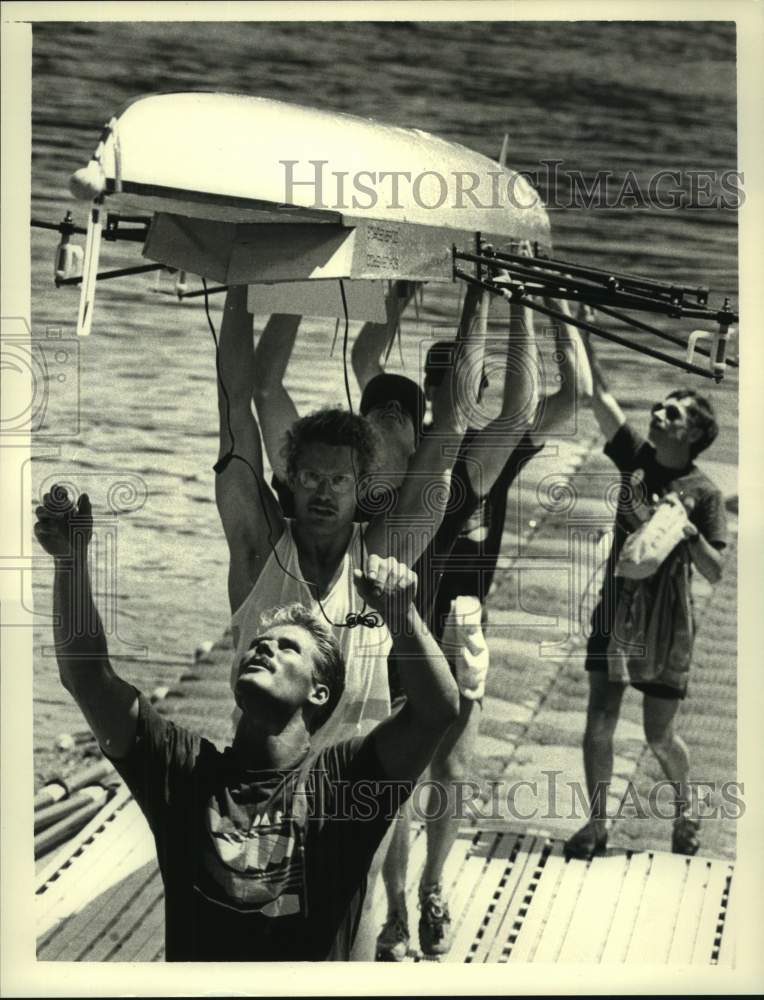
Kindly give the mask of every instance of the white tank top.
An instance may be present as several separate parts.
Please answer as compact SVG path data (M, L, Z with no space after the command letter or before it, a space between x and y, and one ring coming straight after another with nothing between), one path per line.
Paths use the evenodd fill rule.
M290 520L286 519L284 532L275 547L278 558L272 552L252 590L231 618L235 652L231 675L231 686L235 685L237 665L257 633L258 620L264 611L297 602L309 608L325 621L321 608L332 623L343 623L350 612L362 612L363 606L353 583L353 569L362 567L362 543L360 525L356 524L350 542L326 595L318 605L302 575ZM356 627L332 627L345 661L346 677L344 693L330 718L312 737L312 747L319 749L337 742L365 734L390 714L390 706L387 659L392 643L387 626L371 628L360 625Z

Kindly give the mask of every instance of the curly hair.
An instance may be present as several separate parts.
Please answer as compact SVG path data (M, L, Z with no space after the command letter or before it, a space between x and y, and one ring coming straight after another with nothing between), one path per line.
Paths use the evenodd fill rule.
M673 390L666 398L685 399L690 399L689 415L694 426L701 430L701 437L690 444L690 455L692 459L711 445L718 435L719 428L715 412L709 400L695 390L690 388Z
M345 687L345 665L338 642L329 626L302 604L294 603L280 607L273 608L262 613L259 619L259 629L266 631L276 625L293 625L301 627L311 635L318 649L318 655L314 659L313 681L326 685L329 690L329 697L325 704L315 709L310 717L308 727L311 734L320 728L329 718L340 699Z
M312 444L321 444L340 447L351 447L355 453L356 471L359 480L368 474L376 461L377 440L373 429L364 417L349 412L340 408L324 408L297 420L286 432L287 441L284 451L287 473L290 478L296 475L298 458L303 449Z

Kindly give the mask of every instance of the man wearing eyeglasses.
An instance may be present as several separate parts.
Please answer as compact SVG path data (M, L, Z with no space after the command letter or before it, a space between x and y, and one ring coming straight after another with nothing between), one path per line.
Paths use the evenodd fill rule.
M389 505L365 524L355 519L370 472L377 467L378 436L365 418L340 409L323 410L280 426L281 442L286 441L282 476L289 492L290 516L286 514L264 479L260 432L251 407L259 376L253 343L253 317L247 309L247 288L228 291L221 331L219 363L220 457L216 467L216 498L229 549L229 594L235 665L249 646L263 610L296 602L305 605L330 624L349 668L343 695L329 718L312 737L314 748L364 735L391 713L386 661L392 643L386 626L372 628L373 620L353 583L354 574L365 570L368 556L392 557L411 568L434 533L444 511L434 503L424 511L421 494L425 483L446 501L453 457L436 437L423 442L396 491L395 519L405 530L389 530ZM470 387L463 373L476 368L465 363L455 364L451 376L442 382L444 433L459 440L466 427ZM469 358L477 294L469 292L463 312L464 358ZM299 317L271 316L266 330L273 339L296 332ZM374 940L363 930L358 933L354 958L373 958Z
M251 404L259 375L253 341L253 315L248 311L246 286L228 291L221 330L219 367L220 459L216 467L216 500L230 551L228 583L236 663L247 646L261 611L297 601L312 608L332 625L346 661L351 664L342 701L316 737L316 741L334 741L359 736L390 713L386 660L391 643L386 629L357 624L348 628L348 614L357 623L365 610L352 581L354 570L362 570L368 554L392 555L411 567L438 525L438 510L429 510L429 521L422 523L422 473L433 486L441 479L446 493L453 459L433 440L419 450L416 464L399 488L395 516L402 523L415 522L419 529L398 535L388 530L387 509L364 525L355 520L359 500L363 500L364 484L377 461L378 437L366 419L341 409L322 410L281 426L284 481L289 490L291 510L288 518L264 479L261 439ZM445 429L455 436L464 431L462 410L454 405L443 405ZM268 327L288 332L296 317L272 316ZM455 399L458 373L455 365L453 379L444 380L442 395ZM470 317L478 298L469 295L464 314Z
M644 693L643 716L645 737L675 791L675 815L672 840L673 853L694 855L699 847L697 819L690 816L689 757L685 743L675 731L675 718L681 701L685 696L694 630L689 583L691 566L714 584L722 574L722 555L726 542L726 521L722 493L695 464L695 458L713 442L719 432L713 409L705 397L690 389L677 389L653 405L646 439L633 429L613 395L609 392L589 338L585 338L593 375L593 413L607 441L604 451L621 472L618 511L600 599L593 613L586 661L589 683L587 721L583 744L585 772L590 804L590 819L566 844L567 857L588 858L604 850L607 842L606 796L613 769L613 738L627 681L611 676L614 653L620 644L625 608L647 608L665 645L647 645L643 672L629 670L630 684ZM642 524L657 500L671 493L682 503L687 513L684 537L654 575L645 580L632 581L615 574L618 559L628 535Z

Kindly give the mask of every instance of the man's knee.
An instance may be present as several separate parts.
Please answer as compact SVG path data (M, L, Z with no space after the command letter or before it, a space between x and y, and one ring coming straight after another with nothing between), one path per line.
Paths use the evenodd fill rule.
M674 740L674 734L672 725L665 727L651 726L647 720L645 723L645 736L648 746L657 757L663 757L670 753Z

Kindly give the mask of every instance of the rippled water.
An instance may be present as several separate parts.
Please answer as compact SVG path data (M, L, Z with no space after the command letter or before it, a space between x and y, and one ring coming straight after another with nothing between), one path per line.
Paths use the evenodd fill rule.
M509 166L534 172L542 160L557 159L590 177L596 170L633 171L643 185L655 170L736 170L734 26L729 24L537 23L470 23L37 24L34 29L33 82L33 215L57 221L69 207L83 223L83 211L68 196L67 179L90 156L102 124L129 98L161 90L210 88L268 96L426 129L496 157L504 133L509 133ZM60 478L89 493L97 510L130 511L102 522L102 535L115 540L116 551L104 552L97 590L117 593L107 615L112 651L132 658L122 670L145 689L173 675L200 639L217 637L227 619L225 543L216 517L212 465L216 458L217 418L212 346L200 301L179 303L152 290L153 276L100 285L93 334L88 341L72 342L79 292L52 288L53 234L32 231L33 328L44 341L52 379L64 372L66 388L51 397L48 421L56 436L37 435L34 487ZM559 209L551 214L558 255L678 281L709 283L717 294L737 296L736 214L719 210L650 211ZM340 354L327 364L334 327L307 323L289 377L299 408L344 399ZM45 625L36 634L36 743L76 723L44 647L51 635ZM411 367L416 333L455 313L455 288L427 292L425 313L404 325L404 351ZM50 611L49 578L38 572L34 595L41 622ZM727 412L734 417L737 385L734 377L718 391ZM67 340L66 351L53 351L51 335ZM725 457L734 457L735 437L727 435ZM117 259L107 246L101 265ZM212 310L217 326L221 301Z

